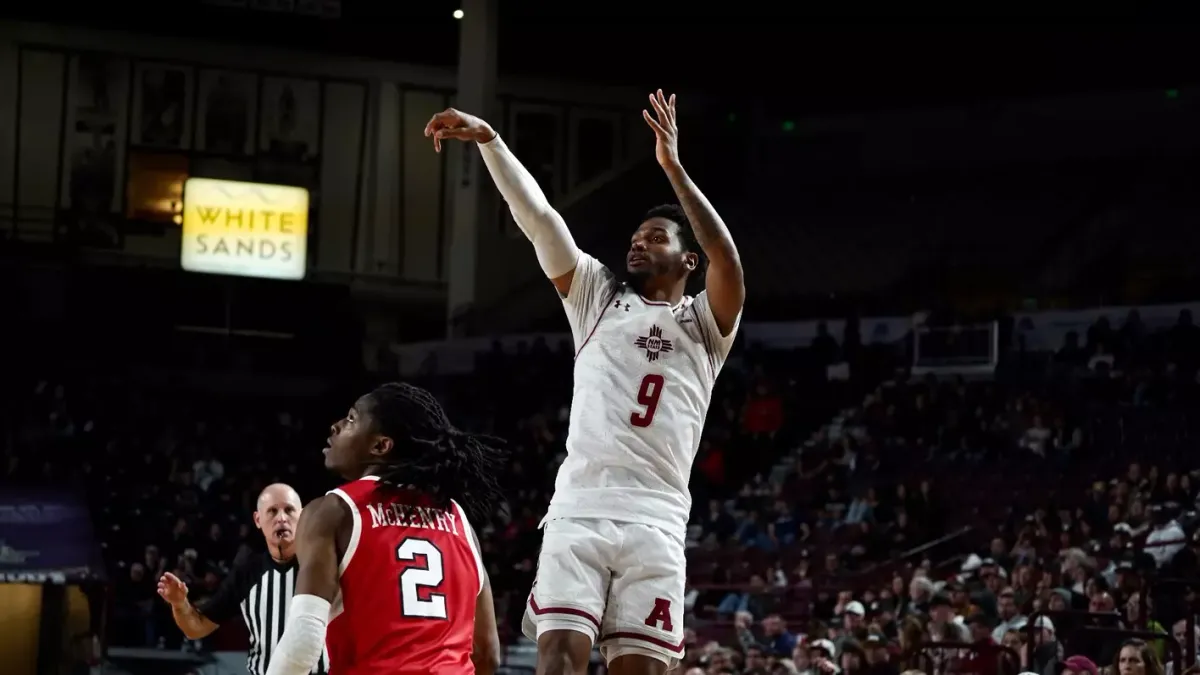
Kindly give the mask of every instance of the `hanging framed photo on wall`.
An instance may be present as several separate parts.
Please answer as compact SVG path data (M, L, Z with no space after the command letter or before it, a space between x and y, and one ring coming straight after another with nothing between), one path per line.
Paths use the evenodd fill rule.
M197 102L196 141L197 149L203 152L226 155L252 155L255 150L254 138L258 99L258 76L252 73L220 70L200 70L197 88Z
M135 66L131 135L131 145L157 148L186 150L191 148L194 87L194 70L190 67L148 62L137 62Z
M259 155L278 160L294 162L314 162L320 155L321 101L322 87L319 81L293 78L265 77L262 81L261 97L262 107L259 130Z
M82 236L92 245L116 245L120 239L111 216L120 212L122 203L120 180L124 168L131 63L127 59L99 53L71 55L69 64L62 153L59 207L66 217L61 221L73 238Z

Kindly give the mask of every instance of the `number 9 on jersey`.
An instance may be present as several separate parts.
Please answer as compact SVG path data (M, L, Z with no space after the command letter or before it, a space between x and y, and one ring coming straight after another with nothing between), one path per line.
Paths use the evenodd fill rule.
M643 409L631 412L630 422L633 426L643 428L648 427L652 424L661 396L665 381L664 377L659 374L647 374L643 378L639 387L636 398L637 402Z

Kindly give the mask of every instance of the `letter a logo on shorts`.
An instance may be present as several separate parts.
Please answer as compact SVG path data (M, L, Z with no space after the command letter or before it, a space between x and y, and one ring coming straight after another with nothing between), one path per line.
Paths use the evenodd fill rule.
M654 607L645 620L645 625L654 628L659 628L664 631L669 632L673 632L673 626L670 615L670 601L662 598L656 598L654 602Z

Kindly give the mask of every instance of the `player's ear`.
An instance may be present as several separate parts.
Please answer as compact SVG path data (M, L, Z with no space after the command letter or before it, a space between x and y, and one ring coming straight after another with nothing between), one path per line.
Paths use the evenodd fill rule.
M692 252L686 252L684 255L684 264L689 273L696 270L698 267L699 259L698 255Z
M253 520L255 527L261 529L260 519L259 512L256 510L253 514Z
M375 457L381 457L387 455L392 449L394 444L392 439L386 436L377 436L370 450L371 455Z

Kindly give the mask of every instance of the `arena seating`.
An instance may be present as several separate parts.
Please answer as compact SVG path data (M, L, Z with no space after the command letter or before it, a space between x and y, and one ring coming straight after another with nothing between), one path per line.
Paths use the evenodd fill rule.
M1073 549L1085 551L1094 573L1129 560L1128 552L1107 547L1115 526L1124 522L1140 538L1153 528L1149 507L1192 503L1200 486L1192 451L1200 433L1194 363L1198 350L1187 330L1121 343L1111 367L1091 368L1081 355L1016 354L990 382L859 376L848 381L826 380L823 367L839 359L836 346L773 353L751 346L732 361L719 387L693 481L695 504L689 569L694 660L714 653L710 641L727 646L776 641L754 631L739 612L749 607L756 622L777 613L797 638L844 637L860 628L838 628L850 601L864 603L868 624L886 641L900 640L895 618L926 613L928 597L908 595L914 578L929 577L938 589L948 577L979 585L978 564L959 575L964 561L993 557L1009 560L1007 584L1024 575L1058 577L1054 561ZM315 462L326 420L346 404L331 392L305 402L273 396L221 397L175 385L61 372L28 383L30 405L19 412L20 431L9 457L7 479L24 482L69 482L89 493L116 589L111 637L115 644L193 649L237 644L237 636L221 631L205 645L182 645L161 604L154 601L152 580L159 569L173 570L189 579L198 594L211 591L233 558L259 546L248 519L254 492L273 479L291 482L309 499L331 484ZM507 353L498 348L482 356L472 376L440 377L435 387L462 425L503 434L513 447L510 514L480 527L507 638L512 642L535 566L539 519L545 508L563 438L571 354L561 346L534 342ZM1046 609L1044 591L1073 583L1066 579L1026 588L1024 612ZM1172 599L1154 596L1162 625L1186 615ZM845 349L852 359L887 363L894 349ZM992 606L997 589L983 584L974 605ZM515 387L533 397L496 396ZM920 647L909 642L904 658L915 659ZM858 372L895 372L896 363ZM1082 605L1086 589L1080 588L1071 600ZM1094 339L1117 340L1098 329Z

